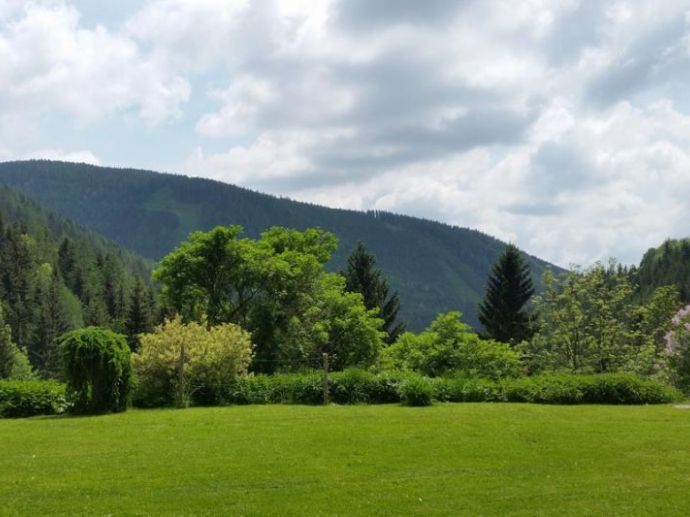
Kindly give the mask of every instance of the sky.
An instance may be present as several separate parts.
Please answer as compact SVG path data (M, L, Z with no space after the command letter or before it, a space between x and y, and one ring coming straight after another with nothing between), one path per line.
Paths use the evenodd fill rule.
M149 169L211 178L265 192L334 207L387 210L477 229L513 243L533 254L565 267L615 257L626 263L637 263L645 251L669 237L690 237L690 0L284 0L204 0L32 1L0 0L0 160L45 158Z

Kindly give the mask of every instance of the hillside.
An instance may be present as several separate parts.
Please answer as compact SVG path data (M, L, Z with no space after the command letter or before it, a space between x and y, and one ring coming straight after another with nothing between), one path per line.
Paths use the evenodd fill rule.
M687 303L690 302L690 239L683 239L679 240L668 240L658 247L649 249L645 254L636 273L636 278L642 299L647 299L656 287L667 285L676 285L683 301Z
M65 238L88 247L96 255L110 255L123 265L128 274L135 275L148 280L154 264L153 260L144 258L118 244L107 239L95 232L41 205L23 194L4 185L0 185L0 218L6 224L18 223L26 227L27 231L33 238L49 248L51 253L56 252L56 245Z
M60 365L57 349L58 339L64 332L87 325L105 326L133 335L149 324L153 304L152 293L145 287L149 280L152 263L50 211L5 186L0 186L0 330L6 332L5 324L9 325L11 340L26 354L32 365L40 374L50 376L59 375ZM130 310L133 298L140 309ZM136 317L137 327L132 324Z
M88 165L40 160L0 163L0 181L24 193L49 207L148 258L159 259L174 248L192 231L209 229L217 225L240 224L252 238L268 227L278 225L301 229L317 226L334 233L340 238L340 246L330 265L333 270L340 270L357 241L361 240L376 256L379 264L401 296L403 316L414 330L426 326L439 311L460 309L471 324L477 325L476 306L483 294L486 278L491 266L506 244L480 232L416 218L381 212L361 212L328 208L271 196L210 180L146 171L107 168ZM539 277L547 263L528 256L535 277Z

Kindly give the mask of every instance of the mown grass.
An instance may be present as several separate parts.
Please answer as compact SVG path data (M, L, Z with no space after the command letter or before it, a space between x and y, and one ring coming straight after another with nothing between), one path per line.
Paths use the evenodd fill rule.
M636 515L686 515L690 504L690 411L672 407L546 406L519 404L442 404L426 408L408 408L397 406L259 406L173 410L135 410L122 414L84 418L50 417L0 421L0 514L94 514L371 515Z

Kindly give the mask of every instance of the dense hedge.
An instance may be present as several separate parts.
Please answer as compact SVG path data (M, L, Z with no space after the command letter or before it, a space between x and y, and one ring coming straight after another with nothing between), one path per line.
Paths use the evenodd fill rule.
M682 397L676 390L658 382L627 374L571 375L546 375L497 381L482 379L427 378L410 372L393 372L374 374L360 370L353 369L331 374L329 378L330 401L339 404L356 404L403 403L410 405L428 405L433 400L444 402L524 402L554 404L655 404L672 402ZM225 386L218 399L211 404L321 404L323 399L321 374L317 372L304 374L261 375L238 378L236 382Z
M681 399L682 395L676 390L664 384L630 374L605 374L593 375L552 374L504 380L500 382L472 379L468 380L456 379L435 379L436 387L436 399L440 401L459 402L524 402L550 404L626 404L631 405L668 403Z
M25 417L39 415L49 415L61 413L66 409L65 386L53 381L36 380L24 381L16 381L0 380L0 417Z

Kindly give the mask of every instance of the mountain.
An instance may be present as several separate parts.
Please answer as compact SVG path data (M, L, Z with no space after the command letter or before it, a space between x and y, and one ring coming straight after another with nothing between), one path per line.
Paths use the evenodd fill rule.
M57 245L66 238L77 244L87 247L95 255L109 255L115 258L131 276L137 276L148 282L155 263L152 259L146 259L93 231L49 209L23 194L5 185L0 185L0 220L6 224L16 223L21 225L35 241L43 243L50 248ZM50 253L58 251L51 249Z
M244 227L248 236L255 237L266 228L277 225L302 229L315 226L336 233L341 243L328 268L340 271L359 239L375 254L379 265L402 298L401 315L415 331L424 328L440 311L461 310L469 324L477 325L477 304L483 296L486 279L492 265L505 246L503 242L477 231L417 218L376 211L363 212L328 208L268 195L211 180L148 171L108 168L82 164L38 160L0 163L0 182L20 191L50 208L146 257L157 260L172 250L194 230L207 230L217 225L239 224ZM540 277L547 263L534 257L526 256L536 279Z

